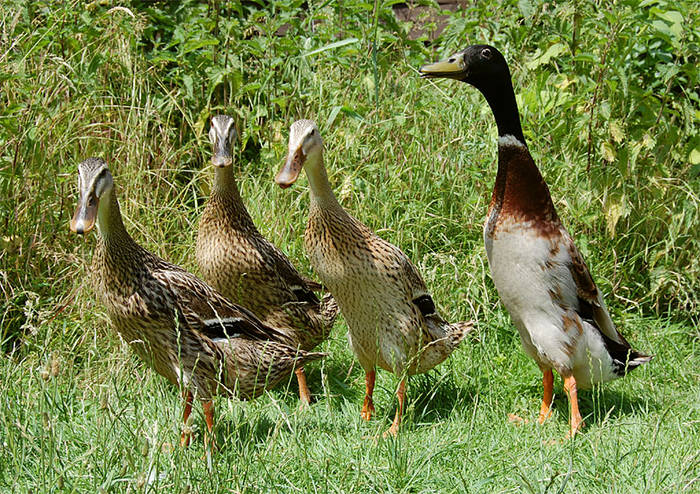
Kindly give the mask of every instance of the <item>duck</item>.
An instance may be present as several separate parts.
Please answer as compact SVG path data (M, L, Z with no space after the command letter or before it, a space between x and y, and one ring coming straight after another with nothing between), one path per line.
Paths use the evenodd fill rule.
M449 324L439 313L418 270L400 249L376 235L372 230L345 211L332 191L323 162L323 142L316 123L310 120L298 120L291 125L287 159L274 179L283 189L291 186L297 179L303 167L309 180L311 201L308 221L304 236L304 243L312 268L336 300L347 323L350 347L365 372L365 394L361 417L369 421L374 411L373 395L377 366L401 378L397 391L398 406L392 425L384 435L397 435L404 409L406 376L424 373L441 363L454 351L473 328L473 321Z
M79 202L70 223L71 232L85 236L97 223L99 234L92 261L93 290L105 308L114 329L139 358L159 374L183 390L184 400L182 446L189 446L191 434L187 425L195 397L202 402L206 424L205 446L216 446L212 434L214 421L213 396L222 394L248 400L255 398L287 377L300 365L321 358L325 354L304 352L281 342L284 338L279 330L266 326L249 310L233 303L206 283L187 271L156 256L139 245L128 233L123 222L111 172L105 160L98 158L89 158L78 165Z
M550 192L528 148L521 126L519 113L508 65L502 53L490 45L472 45L442 61L421 67L420 72L423 78L446 78L469 83L482 93L494 115L498 131L498 169L483 232L490 272L500 298L518 331L525 353L536 362L543 375L543 397L538 418L540 424L550 417L553 397L553 369L561 376L570 405L568 437L573 437L585 426L578 404L578 388L585 389L620 377L650 361L652 357L635 350L615 327L600 290L595 283L587 265L569 233L563 225L554 206Z
M264 323L282 332L282 342L309 352L328 338L338 312L338 305L328 293L320 300L314 292L323 290L320 284L302 276L283 253L263 236L256 227L241 198L232 166L232 145L236 138L235 122L229 115L214 115L211 120L209 136L213 150L211 161L215 171L214 185L200 220L196 245L196 258L202 278L231 301L249 309ZM311 398L303 365L296 368L301 407L309 406Z

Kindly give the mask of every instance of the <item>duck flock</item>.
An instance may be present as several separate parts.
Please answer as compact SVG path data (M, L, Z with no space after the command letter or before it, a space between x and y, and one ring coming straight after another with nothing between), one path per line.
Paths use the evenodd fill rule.
M251 400L296 373L302 406L311 402L303 365L326 356L312 350L328 337L339 310L347 322L350 347L365 372L366 391L360 416L369 421L375 410L372 399L377 366L400 377L397 395L399 406L388 434L398 434L405 402L407 376L426 372L450 357L474 326L473 322L447 322L440 314L420 273L403 251L381 238L341 207L328 180L323 160L324 144L315 121L300 120L291 124L287 159L274 180L282 188L291 187L304 169L310 185L311 202L304 244L311 265L321 283L302 276L282 251L261 235L247 211L234 178L231 147L237 137L233 119L222 114L212 117L209 137L213 147L214 185L199 225L196 256L202 279L140 247L124 228L112 176L105 160L89 157L78 166L80 199L69 228L82 235L99 225L99 238L93 258L94 288L116 330L140 358L183 391L185 425L195 399L202 402L206 424L204 445L213 447L214 395L221 394ZM562 377L570 403L570 437L584 426L578 405L577 389L612 380L649 361L652 357L634 350L613 324L602 296L572 238L560 222L547 187L525 143L508 65L503 55L491 45L472 45L448 58L419 69L424 78L447 78L465 82L480 90L491 108L498 128L498 172L484 226L484 241L493 282L519 333L524 350L536 362L543 374L543 398L538 422L542 423L551 415L554 370ZM189 427L183 427L181 445L188 445L192 437Z

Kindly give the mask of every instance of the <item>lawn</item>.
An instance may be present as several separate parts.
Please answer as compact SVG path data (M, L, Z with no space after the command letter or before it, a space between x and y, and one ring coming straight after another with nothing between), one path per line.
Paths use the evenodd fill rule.
M396 22L389 4L359 2L184 2L66 3L0 1L0 344L0 492L697 492L700 488L700 236L700 151L697 58L700 27L696 2L632 1L610 5L591 2L473 4L447 16L447 28L436 37L411 39L408 24ZM340 316L328 341L318 348L330 355L306 368L314 403L300 411L294 379L249 403L223 398L216 399L218 452L204 460L202 407L195 407L193 446L178 448L182 407L178 391L137 359L115 333L91 289L89 265L96 235L78 238L67 227L77 199L77 163L92 155L104 157L112 169L127 229L142 246L195 272L194 248L197 226L213 177L207 133L211 114L232 114L239 130L234 166L242 195L257 226L307 275L313 277L301 241L310 203L306 177L284 192L272 180L285 156L289 125L297 118L315 118L324 137L329 178L343 207L386 239L401 247L420 269L442 314L451 320L475 319L478 330L442 366L409 381L407 417L398 438L381 438L395 413L397 377L378 371L373 421L360 420L365 377L347 345L345 320ZM483 96L463 83L420 80L416 68L478 41L497 45L509 60L526 137L564 223L586 259L617 324L634 347L656 358L625 378L579 395L586 428L573 440L567 440L568 403L557 378L553 417L543 425L536 424L542 390L540 370L522 351L518 336L490 280L481 231L496 173L496 128Z

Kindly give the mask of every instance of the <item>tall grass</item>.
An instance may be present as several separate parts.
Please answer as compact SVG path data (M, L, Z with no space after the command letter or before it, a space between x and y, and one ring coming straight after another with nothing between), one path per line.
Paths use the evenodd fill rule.
M698 439L689 426L697 420L697 357L700 147L698 136L698 8L695 2L510 2L500 6L475 3L451 15L449 26L434 44L408 39L408 25L399 25L383 2L197 2L126 2L117 8L98 2L23 2L0 0L0 284L0 337L4 352L0 382L3 451L0 485L86 490L167 489L217 490L225 480L236 489L396 491L521 489L530 492L595 486L601 479L620 478L616 491L696 488ZM310 379L322 396L308 415L292 413L295 401L280 390L247 407L222 400L224 450L211 477L190 451L161 455L165 439L177 436L178 403L174 391L142 367L114 337L87 284L93 237L81 242L66 229L76 198L76 164L88 155L104 156L113 170L127 227L141 245L192 270L194 236L211 178L206 132L210 115L220 111L235 116L241 137L236 147L238 175L246 203L258 227L311 276L300 240L309 203L304 180L292 192L275 189L272 178L284 155L289 123L300 116L317 119L326 143L329 177L343 205L388 240L402 247L420 267L442 311L452 319L477 318L482 341L461 351L435 374L412 381L409 439L376 444L360 438L375 434L384 424L360 424L356 417L361 383L339 326L327 348L333 354ZM547 429L504 425L507 410L526 415L537 406L538 374L520 349L488 275L480 232L495 174L495 124L482 97L464 85L418 80L416 67L476 41L498 45L510 62L526 135L564 221L576 239L626 336L658 358L637 376L591 395L592 432L577 445L541 446L565 429L566 402L558 404L560 420ZM393 380L380 376L379 403L389 417Z

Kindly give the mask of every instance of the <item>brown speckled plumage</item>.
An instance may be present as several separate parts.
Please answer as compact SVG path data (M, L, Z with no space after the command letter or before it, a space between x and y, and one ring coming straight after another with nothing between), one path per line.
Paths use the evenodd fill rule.
M230 117L218 115L213 118L210 135L214 149L213 161L216 176L213 190L200 221L197 242L196 255L202 278L232 301L249 309L266 324L279 330L285 343L309 352L328 336L338 311L337 305L331 296L327 295L320 301L313 291L321 286L303 278L282 252L260 234L243 203L234 177L230 148L233 137L233 121Z
M213 395L223 393L246 399L254 398L286 377L298 366L324 355L303 352L282 343L283 336L278 330L265 326L250 311L233 304L205 283L176 265L170 264L140 247L125 230L113 188L111 175L103 160L91 159L80 164L81 200L71 225L72 230L83 234L91 229L98 215L100 234L92 262L95 292L105 307L115 329L141 359L171 382L191 391L201 400L208 401ZM97 200L92 211L84 206L92 197Z
M367 393L362 417L369 418L373 409L371 397L374 384L374 368L378 366L402 377L428 371L448 357L472 328L472 323L449 324L436 312L434 304L417 269L400 249L379 237L343 209L337 201L329 185L322 159L322 142L315 124L307 119L293 123L291 128L287 163L277 176L277 183L284 187L294 182L301 168L300 161L307 173L311 187L311 208L305 236L305 246L314 270L336 299L348 324L350 345L367 375ZM403 404L403 383L399 390L399 411L390 432L396 434Z

